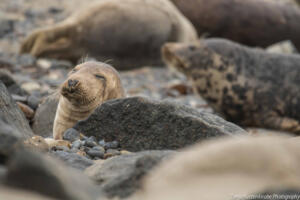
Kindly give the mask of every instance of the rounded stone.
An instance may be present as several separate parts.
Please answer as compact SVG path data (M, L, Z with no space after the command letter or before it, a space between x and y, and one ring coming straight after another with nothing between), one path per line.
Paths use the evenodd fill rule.
M80 139L80 134L76 129L70 128L68 129L64 132L63 138L64 140L68 140L68 141L72 142L76 140Z

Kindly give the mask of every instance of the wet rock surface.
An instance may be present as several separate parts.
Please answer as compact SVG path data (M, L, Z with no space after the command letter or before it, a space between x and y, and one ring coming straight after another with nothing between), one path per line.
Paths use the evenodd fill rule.
M32 136L33 136L32 130L29 126L29 124L24 115L17 105L16 103L8 92L4 84L0 81L0 115L2 119L6 121L10 126L17 130L19 130L15 132L18 133L18 137L28 138Z
M232 136L246 134L246 131L235 125L226 121L215 115L197 111L188 107L167 102L161 102L141 97L126 98L108 101L104 103L99 107L85 120L79 121L73 128L88 136L94 136L98 138L102 138L108 141L117 140L122 148L132 151L136 151L153 149L176 149L210 138L225 136Z

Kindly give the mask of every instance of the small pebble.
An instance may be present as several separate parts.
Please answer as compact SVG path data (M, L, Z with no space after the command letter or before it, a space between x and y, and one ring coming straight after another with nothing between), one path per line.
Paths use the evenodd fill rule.
M105 140L101 140L97 143L101 146L104 147L105 145Z
M36 96L32 94L32 96L31 94L28 98L27 101L28 107L29 105L32 109L36 110L40 102L40 99L36 97Z
M77 130L73 128L70 128L68 129L64 132L63 137L64 140L68 140L68 141L72 142L76 140L79 140L80 138L80 134Z
M104 156L104 159L110 158L111 157L116 156L121 154L118 150L112 149L108 149Z
M99 146L95 146L91 149L99 151L104 153L105 151L105 149L103 147Z
M93 137L88 137L90 138L86 139L85 144L85 146L92 147L97 146L96 139L92 136Z
M79 149L81 147L82 143L80 140L77 140L73 142L72 145L72 149Z
M120 152L120 151L113 149L108 149L106 152L106 153L111 154L114 156L122 154Z
M96 137L95 136L91 136L86 140L97 142Z
M104 148L107 149L116 149L120 146L119 145L118 141L111 141L113 142L109 142L105 143Z
M104 157L104 153L103 152L91 149L85 153L87 153L87 154L93 158L96 157L103 158Z

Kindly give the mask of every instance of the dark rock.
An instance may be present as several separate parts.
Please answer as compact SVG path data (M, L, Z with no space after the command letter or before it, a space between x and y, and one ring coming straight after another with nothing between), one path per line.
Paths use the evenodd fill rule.
M114 141L110 142L105 143L105 146L104 144L105 149L115 149L119 147L119 145L118 141Z
M69 142L74 142L76 140L80 139L80 133L76 130L72 128L70 128L66 130L63 135L63 139L66 140L71 141Z
M107 101L99 107L85 120L79 121L73 128L88 136L95 136L106 141L119 141L121 148L131 151L135 151L157 149L178 149L197 142L211 138L223 136L231 136L247 134L243 129L215 115L198 111L185 106L168 102L161 102L141 97L126 98Z
M80 140L77 140L73 142L71 148L74 149L79 149L81 147L82 143Z
M105 147L105 143L106 145L105 140L100 140L98 144L103 147Z
M119 151L115 149L109 149L105 152L108 153L115 155L120 155L120 151Z
M0 165L0 184L2 184L4 182L6 174L7 174L7 169L4 165Z
M40 102L40 98L39 98L34 95L29 95L31 96L28 96L27 102L28 106L29 106L33 109L36 110Z
M91 149L86 152L89 156L93 158L97 157L100 158L104 158L104 152L98 150L92 149Z
M16 129L9 125L5 119L0 114L0 164L2 164L6 162L6 161L13 153L17 148L17 147L21 146L21 142L22 134Z
M109 159L104 162L97 162L92 166L86 169L85 172L92 180L96 181L107 195L109 197L113 197L117 196L122 198L127 197L133 193L141 187L141 179L156 165L162 160L170 156L175 152L171 151L144 151L146 152L133 153L128 155L124 155L116 157Z
M91 160L83 156L81 156L75 153L70 153L62 151L56 151L51 153L53 156L57 157L61 160L65 162L68 166L81 170L83 170L88 167L94 164L95 163Z
M8 70L4 69L0 69L0 80L3 82L7 89L10 94L16 94L22 96L27 96L28 94L25 90L20 87L14 79L13 76Z
M97 143L95 141L87 140L85 142L85 146L93 148L92 147L98 146L97 145Z
M21 189L35 191L42 194L58 199L69 200L95 199L99 196L101 191L95 188L92 184L87 177L80 173L80 171L67 167L60 161L55 159L48 156L23 150L18 152L13 156L9 162L7 176L5 180L5 184L9 186L16 187Z
M16 129L15 133L18 134L19 137L28 138L32 136L33 136L32 130L29 126L28 122L16 103L12 98L8 92L4 84L0 81L0 115L2 118L12 129Z
M105 151L105 149L101 146L95 146L91 149L95 150L100 151L104 153Z
M39 106L36 111L33 124L32 127L34 133L41 136L46 137L52 137L53 127L54 120L58 103L58 96L55 94L51 94L53 95L48 96Z

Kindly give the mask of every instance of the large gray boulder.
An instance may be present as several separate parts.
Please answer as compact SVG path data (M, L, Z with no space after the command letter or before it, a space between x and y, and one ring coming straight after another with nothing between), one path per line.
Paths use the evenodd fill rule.
M105 161L96 162L95 164L85 170L85 173L101 187L108 197L117 197L124 198L129 196L141 187L141 182L143 177L154 167L163 160L164 160L173 155L175 151L146 151L144 152L134 153L127 155L125 155L114 157Z
M8 158L10 156L14 153L15 150L22 146L22 138L20 138L21 133L16 129L15 129L11 126L8 123L3 117L4 116L0 115L0 164L3 164Z
M243 129L215 115L198 111L188 107L178 104L167 102L156 101L141 97L133 97L129 98L118 99L105 102L99 107L85 120L80 121L73 127L77 130L88 136L94 136L100 139L107 141L115 140L119 141L121 148L131 151L149 150L176 149L184 147L191 144L211 138L223 136L231 136L247 134Z
M17 137L22 138L28 138L34 135L30 127L28 122L25 117L22 111L21 111L16 103L8 92L7 89L4 84L0 81L0 115L1 117L11 128L16 130L15 133Z
M101 195L101 190L92 184L88 177L81 173L80 171L67 167L60 161L45 155L39 153L26 150L20 150L14 154L8 162L7 169L8 167L7 175L5 181L5 185L12 187L21 188L19 189L34 191L39 193L56 199L69 200L78 200L87 199L91 200L96 199Z

